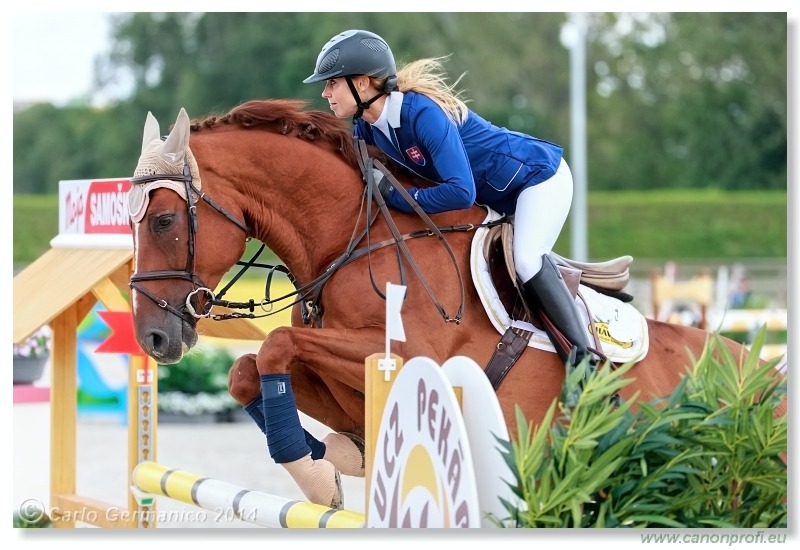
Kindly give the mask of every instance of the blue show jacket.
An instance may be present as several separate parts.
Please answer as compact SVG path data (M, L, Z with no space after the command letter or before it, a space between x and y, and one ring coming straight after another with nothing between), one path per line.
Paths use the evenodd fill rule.
M500 213L511 214L515 211L516 199L522 190L548 179L556 173L563 154L563 148L559 145L493 125L470 110L466 122L459 126L449 119L445 112L427 96L412 92L393 92L384 107L387 111L390 139L380 129L359 118L353 129L354 136L363 139L368 144L377 146L393 159L418 175L438 184L429 188L409 188L409 192L426 212L433 213L470 207L476 202L490 207ZM401 211L412 212L411 208L399 193L392 192L387 204Z

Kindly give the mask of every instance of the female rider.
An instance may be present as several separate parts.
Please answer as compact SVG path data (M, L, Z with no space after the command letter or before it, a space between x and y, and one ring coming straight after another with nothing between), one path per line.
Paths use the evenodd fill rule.
M571 295L549 255L568 216L573 194L572 176L559 145L493 125L468 108L453 85L446 83L439 58L417 60L397 70L391 48L379 35L363 30L348 30L335 36L322 48L312 75L305 79L305 83L326 81L322 94L337 118L354 117L354 135L377 147L401 165L438 185L407 189L423 210L430 213L469 208L477 202L514 218L513 256L519 282L530 307L539 306L569 342L566 346L548 330L549 335L562 359L576 365L586 356L590 357L589 340ZM379 189L388 205L401 211L413 212L412 208L387 180L381 180Z

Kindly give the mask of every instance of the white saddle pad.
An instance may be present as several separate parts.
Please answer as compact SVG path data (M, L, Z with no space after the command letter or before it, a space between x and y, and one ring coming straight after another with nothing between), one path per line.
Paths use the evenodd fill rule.
M646 356L649 345L647 321L644 316L630 304L600 293L584 285L580 285L579 291L588 304L602 347L602 352L612 361L621 363L641 360ZM528 346L556 353L555 349L546 333L529 323L513 319L505 308L494 286L488 266L483 254L484 242L489 232L488 228L482 227L477 230L472 242L471 253L471 269L473 282L488 316L501 336L511 326L518 327L533 333ZM589 320L589 313L583 301L578 297L576 303L590 341L593 341ZM499 214L490 209L484 223L500 218Z

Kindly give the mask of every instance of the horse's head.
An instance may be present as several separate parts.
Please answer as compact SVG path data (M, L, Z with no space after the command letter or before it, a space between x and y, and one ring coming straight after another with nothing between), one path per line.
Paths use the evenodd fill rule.
M131 299L136 337L143 350L160 363L168 364L177 362L197 341L196 323L199 318L208 316L214 289L228 269L240 259L244 251L247 228L240 220L242 212L232 214L207 196L208 189L201 191L199 168L189 147L190 119L182 108L168 139L161 141L158 121L149 113L145 124L141 155L135 171L128 200L134 244L134 273L131 278Z

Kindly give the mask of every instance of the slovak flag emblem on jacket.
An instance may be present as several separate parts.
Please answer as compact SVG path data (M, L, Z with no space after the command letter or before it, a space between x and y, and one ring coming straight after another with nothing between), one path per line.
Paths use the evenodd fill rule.
M421 166L425 166L426 160L417 146L415 146L410 148L406 149L406 153L411 160L417 164Z

